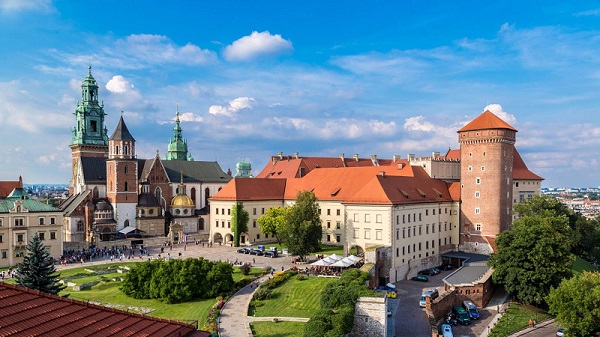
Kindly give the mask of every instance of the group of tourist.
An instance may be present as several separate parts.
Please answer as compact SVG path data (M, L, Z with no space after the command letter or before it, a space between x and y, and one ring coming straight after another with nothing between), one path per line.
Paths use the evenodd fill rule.
M104 259L113 261L117 259L121 261L124 259L132 259L136 257L136 251L140 258L149 254L149 251L142 246L137 248L124 245L119 247L114 246L110 247L94 247L87 249L74 250L74 249L65 249L59 260L60 265L64 265L72 263L83 263L87 261L94 261L98 259Z

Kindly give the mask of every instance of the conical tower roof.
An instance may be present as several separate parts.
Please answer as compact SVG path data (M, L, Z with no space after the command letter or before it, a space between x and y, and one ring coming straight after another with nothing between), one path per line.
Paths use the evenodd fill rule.
M511 130L517 132L517 130L509 124L488 110L486 111L459 130L457 132L472 131L478 130L497 129L506 129Z
M121 140L130 141L135 141L135 140L130 133L125 123L122 114L121 116L116 129L110 138L110 140L114 140L123 141Z

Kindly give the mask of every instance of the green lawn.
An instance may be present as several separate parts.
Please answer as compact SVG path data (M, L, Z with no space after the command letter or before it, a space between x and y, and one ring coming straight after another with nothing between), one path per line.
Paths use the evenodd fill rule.
M264 305L256 308L252 314L261 317L300 317L309 318L320 308L320 303L321 293L327 284L338 279L328 278L311 277L302 281L297 280L294 275L282 285L273 290L272 299L263 301Z
M538 322L551 318L545 311L534 306L516 303L517 302L512 302L507 311L502 317L495 327L492 330L490 336L493 337L500 337L509 335L528 326L530 318Z
M575 261L573 263L572 267L573 273L575 276L580 274L584 271L597 271L597 268L596 268L591 264L585 260L579 257L576 257Z
M299 322L280 322L276 323L272 322L254 322L250 324L254 337L302 337L305 323Z

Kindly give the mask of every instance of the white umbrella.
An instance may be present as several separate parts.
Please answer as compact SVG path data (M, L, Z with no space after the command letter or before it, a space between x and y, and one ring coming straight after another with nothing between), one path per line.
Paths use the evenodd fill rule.
M355 263L359 262L361 259L361 258L354 255L351 255L345 258L352 260Z
M354 264L350 261L343 259L342 259L330 265L332 267L348 267Z
M321 259L329 264L331 264L341 259L337 259L331 258L331 256L330 256L328 257L327 257L323 259Z
M327 261L323 260L325 259L320 259L322 260L319 260L310 264L312 266L328 266L332 263Z
M335 261L340 260L344 257L342 256L340 256L336 254L331 254L333 255L330 255L326 258L329 258L335 260Z

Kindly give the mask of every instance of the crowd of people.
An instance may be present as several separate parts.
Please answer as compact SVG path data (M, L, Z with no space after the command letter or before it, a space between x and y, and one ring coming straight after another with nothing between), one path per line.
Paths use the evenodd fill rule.
M74 263L81 263L95 261L102 259L112 261L117 260L122 261L125 259L133 259L137 257L141 259L149 254L148 250L141 246L137 248L133 246L132 247L124 245L122 246L102 247L94 247L87 249L73 250L75 249L67 249L63 251L63 255L60 256L59 263L63 265Z

